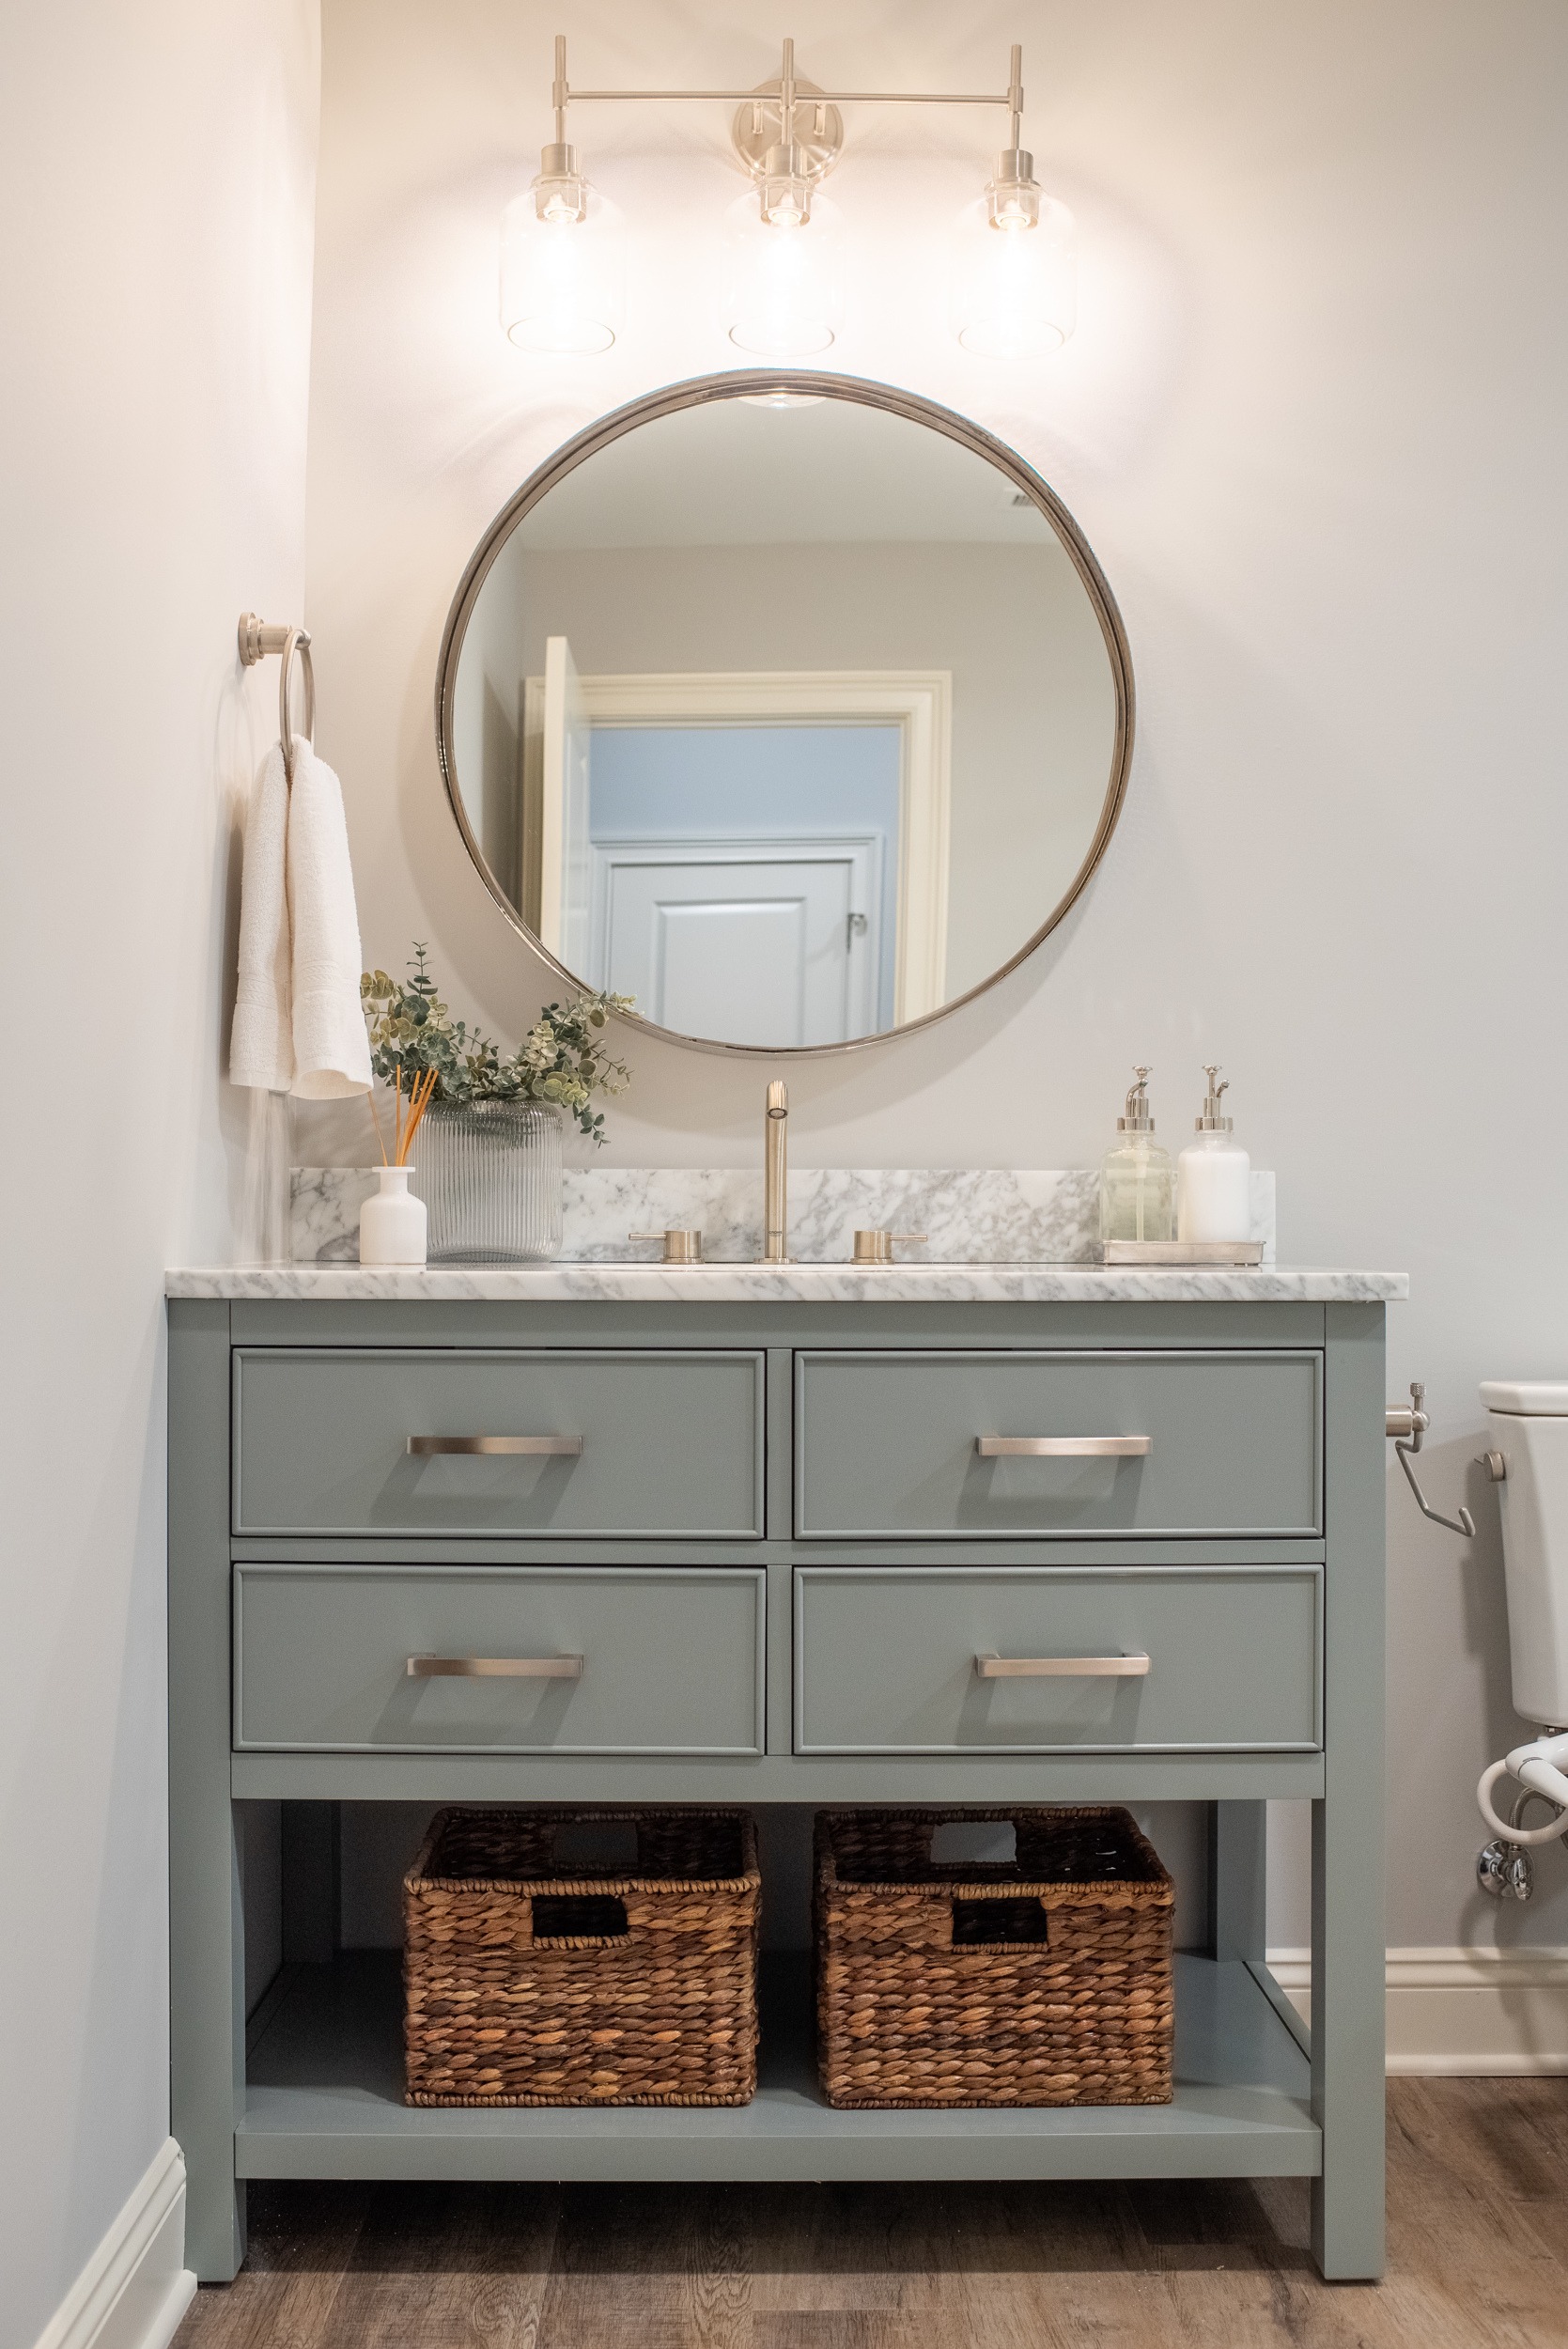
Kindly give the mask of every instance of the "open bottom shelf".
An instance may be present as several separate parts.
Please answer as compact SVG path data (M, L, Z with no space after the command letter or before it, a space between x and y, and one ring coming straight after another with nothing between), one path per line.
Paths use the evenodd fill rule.
M1321 2134L1310 2112L1308 2061L1245 1966L1177 1958L1176 2095L1170 2107L837 2112L822 2101L815 2083L808 1962L799 1957L764 1961L760 2089L745 2108L518 2108L493 2110L410 2108L402 2103L401 1987L396 1953L349 1952L333 1966L299 1968L253 2048L244 2112L236 2136L237 2174L252 2178L697 2181L1312 2175L1321 2171Z

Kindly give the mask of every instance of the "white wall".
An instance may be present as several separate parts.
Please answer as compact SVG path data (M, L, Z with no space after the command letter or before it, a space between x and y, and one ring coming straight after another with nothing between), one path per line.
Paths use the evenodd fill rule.
M1424 1375L1438 1422L1429 1475L1444 1506L1467 1494L1484 1530L1472 1553L1390 1490L1391 1941L1425 1945L1502 1935L1568 1943L1568 1858L1545 1855L1534 1907L1500 1915L1471 1893L1481 1766L1513 1741L1494 1501L1477 1484L1480 1377L1560 1375L1568 1353L1568 1100L1556 1052L1568 802L1561 786L1565 334L1560 226L1568 207L1568 17L1555 0L1107 1L1099 7L800 0L790 21L803 71L839 86L998 86L1013 38L1025 41L1029 138L1048 182L1078 210L1083 250L1079 332L1054 363L1019 367L971 362L947 339L929 275L931 245L979 179L988 126L971 114L862 115L835 183L859 283L835 363L950 401L1015 444L1063 495L1104 565L1131 635L1141 725L1126 814L1097 879L1047 947L992 995L923 1035L788 1070L801 1162L1077 1164L1099 1156L1135 1059L1148 1059L1166 1132L1193 1114L1203 1057L1227 1063L1241 1135L1280 1178L1282 1254L1409 1268L1413 1299L1391 1312L1390 1392ZM458 1008L515 1034L547 989L468 864L438 784L429 705L442 617L472 545L520 479L593 415L664 381L729 364L707 302L712 224L735 193L723 108L584 109L576 135L632 232L627 334L603 361L542 361L511 350L494 325L495 221L547 135L551 35L564 27L580 82L754 80L776 69L776 14L729 0L574 0L548 10L513 0L327 0L312 420L309 610L321 650L323 745L346 779L366 953L389 966L420 936ZM755 1162L761 1073L641 1040L634 1092L610 1121L623 1160ZM1303 1939L1298 1903L1281 1898L1275 1937Z
M226 1257L235 1246L245 1185L246 1117L221 1081L223 1011L233 941L233 806L273 725L275 677L239 685L233 633L242 605L285 617L303 607L304 433L318 64L314 0L58 0L51 8L8 10L0 91L0 226L7 291L6 506L0 538L5 834L0 880L9 1034L0 1329L5 1704L0 1710L0 2344L28 2349L168 2132L163 1269L168 1261Z

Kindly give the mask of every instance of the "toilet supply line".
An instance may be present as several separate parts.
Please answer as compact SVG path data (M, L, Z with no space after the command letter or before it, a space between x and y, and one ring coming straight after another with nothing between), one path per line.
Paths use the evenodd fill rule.
M1568 1834L1568 1775L1564 1775L1564 1766L1568 1766L1568 1732L1547 1730L1541 1737L1516 1747L1503 1759L1489 1766L1478 1783L1477 1799L1483 1818L1502 1841L1528 1846L1540 1846ZM1491 1790L1505 1774L1517 1780L1528 1792L1561 1808L1555 1822L1530 1831L1498 1818L1490 1802ZM1514 1803L1515 1816L1523 1807L1521 1802Z

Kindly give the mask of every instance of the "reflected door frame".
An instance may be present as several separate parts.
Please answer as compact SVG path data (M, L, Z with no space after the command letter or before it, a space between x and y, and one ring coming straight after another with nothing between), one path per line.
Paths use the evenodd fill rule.
M869 723L897 726L900 738L899 857L893 1017L897 1025L939 1010L945 1001L950 834L952 684L948 671L838 670L807 671L576 675L573 713L590 727ZM573 828L568 807L547 805L550 793L566 787L566 762L547 752L546 679L526 680L524 721L524 832L540 842L540 936L551 891L556 907L567 903L566 848ZM562 638L547 645L547 674L570 664ZM554 867L547 870L544 852L554 847ZM552 665L549 650L562 646Z

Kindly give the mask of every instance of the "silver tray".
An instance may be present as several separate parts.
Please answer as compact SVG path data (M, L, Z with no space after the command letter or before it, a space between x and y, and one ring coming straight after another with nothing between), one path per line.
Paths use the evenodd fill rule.
M1247 1267L1262 1265L1263 1241L1114 1241L1104 1242L1101 1259L1106 1266L1189 1266L1211 1265Z

